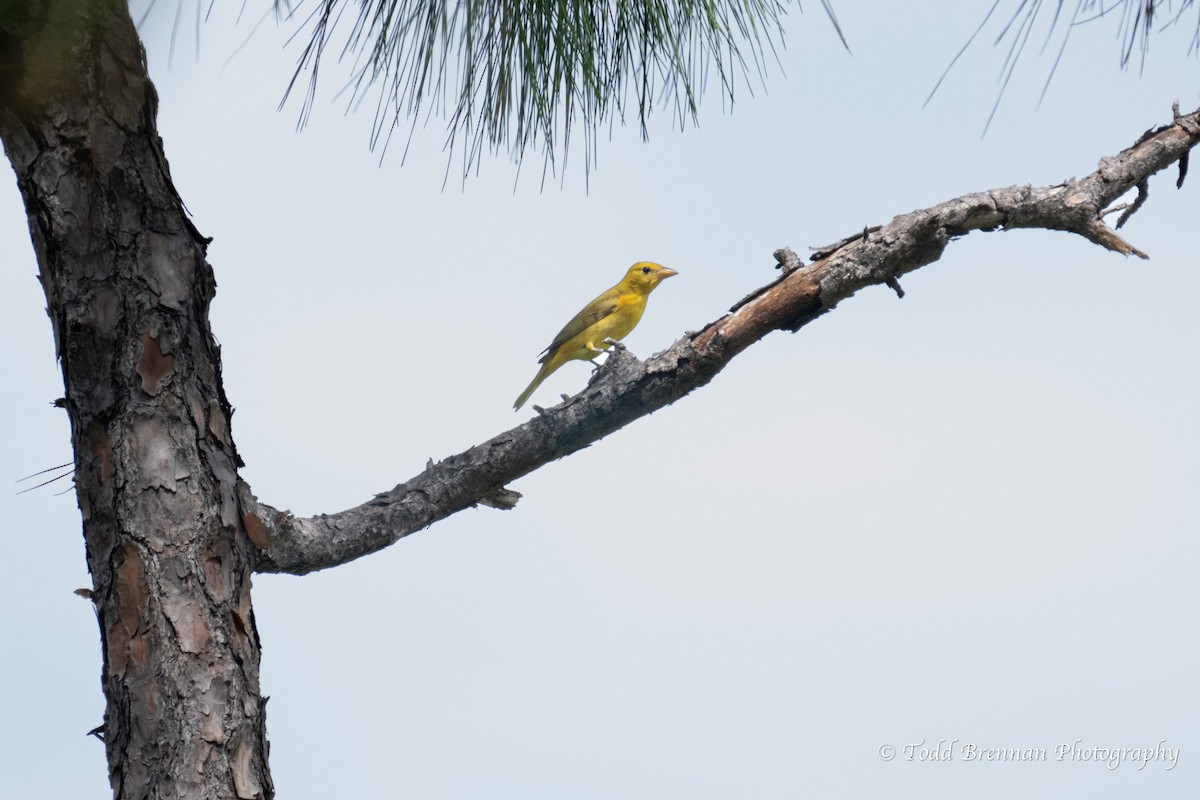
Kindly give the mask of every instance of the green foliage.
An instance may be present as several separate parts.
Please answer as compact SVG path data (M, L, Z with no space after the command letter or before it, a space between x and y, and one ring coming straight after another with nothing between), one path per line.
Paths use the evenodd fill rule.
M947 69L946 73L988 26L996 11L1001 11L997 18L1000 29L993 42L994 46L1005 46L1006 51L998 80L999 90L985 129L990 125L997 112L1005 91L1031 39L1042 53L1052 48L1053 60L1041 98L1045 98L1050 83L1075 31L1084 27L1098 27L1107 21L1115 30L1121 69L1127 69L1136 57L1140 68L1145 67L1152 37L1183 24L1187 16L1195 17L1188 52L1200 55L1200 5L1194 0L1074 0L1073 7L1064 0L995 0L979 25Z
M386 145L406 119L414 126L425 115L438 114L448 119L448 148L462 142L464 174L485 150L509 149L516 160L531 148L543 150L551 167L558 149L565 155L573 131L584 136L586 163L591 164L598 130L635 114L644 136L653 106L669 105L679 126L696 117L699 95L711 78L731 102L736 84L762 79L767 54L783 43L781 20L787 9L786 0L670 0L582 2L562 0L357 0L357 14L340 46L340 58L354 60L353 75L345 90L353 107L372 97L377 109L372 145ZM321 62L341 18L355 13L350 0L321 0L306 20L312 37L302 54L289 93L307 73L308 83L301 122L310 112ZM828 0L820 0L836 30L838 25Z

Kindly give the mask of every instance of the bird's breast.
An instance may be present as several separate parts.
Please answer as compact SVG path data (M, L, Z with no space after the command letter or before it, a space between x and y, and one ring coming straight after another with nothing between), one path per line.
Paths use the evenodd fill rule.
M616 310L609 319L610 325L606 332L606 336L619 340L628 335L639 322L646 305L645 298L635 294L629 294L621 297L618 301Z

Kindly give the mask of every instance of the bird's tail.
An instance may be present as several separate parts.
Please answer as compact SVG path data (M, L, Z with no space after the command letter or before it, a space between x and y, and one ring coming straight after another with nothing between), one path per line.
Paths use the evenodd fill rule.
M551 360L547 359L547 361L542 365L534 379L529 385L520 395L514 403L514 411L519 410L540 385L554 370L557 365L552 365Z

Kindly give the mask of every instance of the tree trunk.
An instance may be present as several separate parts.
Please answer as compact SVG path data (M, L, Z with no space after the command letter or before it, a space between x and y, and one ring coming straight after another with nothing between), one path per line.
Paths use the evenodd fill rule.
M216 285L205 256L206 242L191 224L173 186L155 127L156 99L136 32L122 0L0 0L0 134L23 195L62 368L75 457L76 483L103 649L104 737L115 798L268 798L274 795L267 764L265 701L259 693L260 646L251 608L250 589L255 550L245 533L235 493L238 457L229 433L231 409L221 387L219 351L209 329L208 310Z

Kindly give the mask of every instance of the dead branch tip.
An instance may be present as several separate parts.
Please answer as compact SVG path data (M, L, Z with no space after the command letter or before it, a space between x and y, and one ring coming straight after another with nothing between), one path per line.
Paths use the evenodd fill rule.
M1116 229L1120 229L1136 211L1138 211L1148 198L1149 190L1148 179L1143 179L1137 185L1138 194L1134 202L1127 207L1119 218L1115 226Z
M1124 240L1100 220L1096 220L1087 230L1082 232L1087 239L1109 250L1127 255L1135 255L1143 259L1149 259L1148 254L1133 246Z

